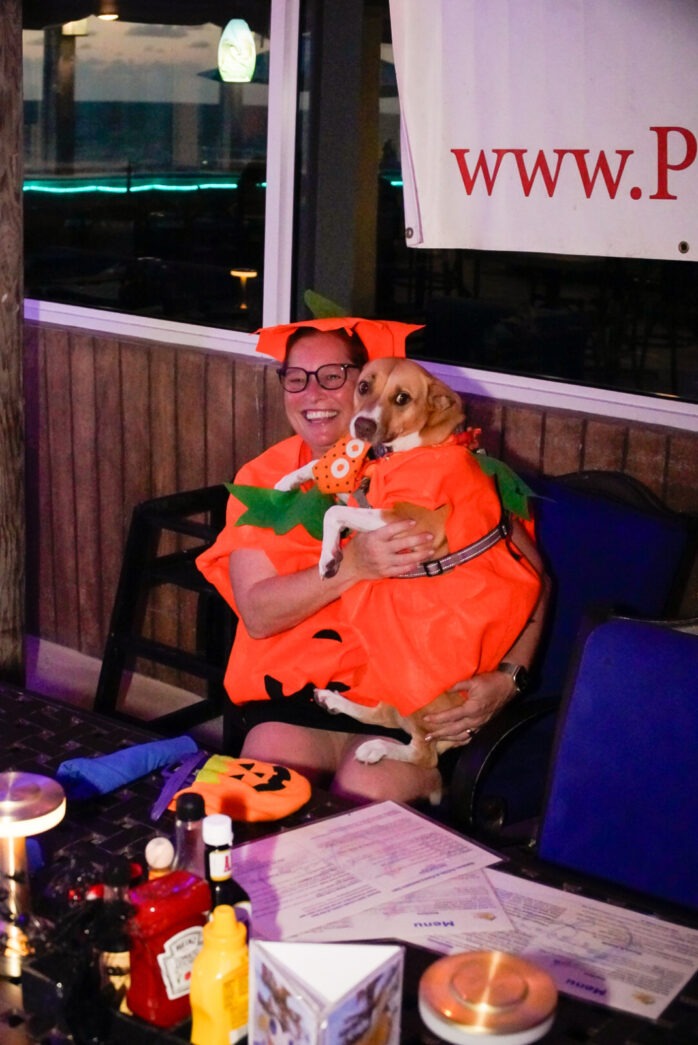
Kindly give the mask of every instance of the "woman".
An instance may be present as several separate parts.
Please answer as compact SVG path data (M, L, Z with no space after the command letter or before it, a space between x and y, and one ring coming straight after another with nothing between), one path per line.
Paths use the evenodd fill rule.
M340 595L358 582L398 577L431 556L432 538L408 521L394 522L372 533L358 534L347 544L342 566L334 578L321 579L318 572L319 542L298 524L283 534L249 525L234 525L245 509L231 497L226 527L213 547L198 559L201 570L233 605L240 619L226 678L227 689L250 725L242 755L290 765L336 792L349 796L410 802L438 793L442 782L438 771L391 760L368 766L354 759L354 750L367 736L360 724L343 716L330 717L312 701L312 689L331 680L339 690L346 689L362 653L341 615ZM346 432L353 412L353 385L368 356L404 355L404 340L414 326L344 318L287 325L262 331L257 349L280 358L285 411L295 435L274 446L241 469L235 484L271 488L281 476L323 454ZM517 692L510 674L498 670L462 681L455 688L463 692L463 705L432 717L432 737L463 744ZM510 650L507 660L528 668L533 657L542 625L543 596L530 621ZM521 528L515 540L540 574L543 568L534 544Z

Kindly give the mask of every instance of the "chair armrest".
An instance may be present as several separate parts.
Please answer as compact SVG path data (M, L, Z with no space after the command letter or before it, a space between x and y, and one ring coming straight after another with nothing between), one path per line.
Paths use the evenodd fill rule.
M542 698L516 702L508 705L476 733L468 744L458 749L458 755L451 778L448 801L450 809L450 822L464 833L482 836L488 834L487 823L481 808L483 789L489 773L506 748L523 732L546 716L553 714L559 709L559 698Z

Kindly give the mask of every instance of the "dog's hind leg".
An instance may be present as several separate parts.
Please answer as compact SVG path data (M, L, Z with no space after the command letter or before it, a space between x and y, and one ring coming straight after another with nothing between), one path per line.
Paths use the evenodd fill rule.
M358 721L372 725L383 726L387 728L395 728L397 724L395 720L393 709L389 705L381 704L372 707L360 704L345 697L333 690L325 689L314 689L314 700L332 714L343 713Z

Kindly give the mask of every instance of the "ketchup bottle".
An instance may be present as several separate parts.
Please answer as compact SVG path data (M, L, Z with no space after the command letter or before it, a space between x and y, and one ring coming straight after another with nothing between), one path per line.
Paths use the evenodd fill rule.
M131 980L127 998L128 1006L133 1014L159 1027L167 1028L189 1017L191 1011L189 993L192 964L203 943L203 926L207 921L211 904L209 887L206 881L186 871L176 870L164 876L147 882L131 890L130 899L136 910L129 926L132 944L131 955Z

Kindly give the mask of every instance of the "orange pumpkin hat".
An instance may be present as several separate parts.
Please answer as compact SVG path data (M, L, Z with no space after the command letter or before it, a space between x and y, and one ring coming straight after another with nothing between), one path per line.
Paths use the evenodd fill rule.
M343 330L351 335L356 334L364 345L370 359L389 357L406 357L405 342L408 335L424 326L388 320L376 320L351 317L330 317L326 318L304 320L292 323L263 328L257 331L259 335L256 351L273 357L283 364L285 360L288 337L300 328L309 327L324 331Z

